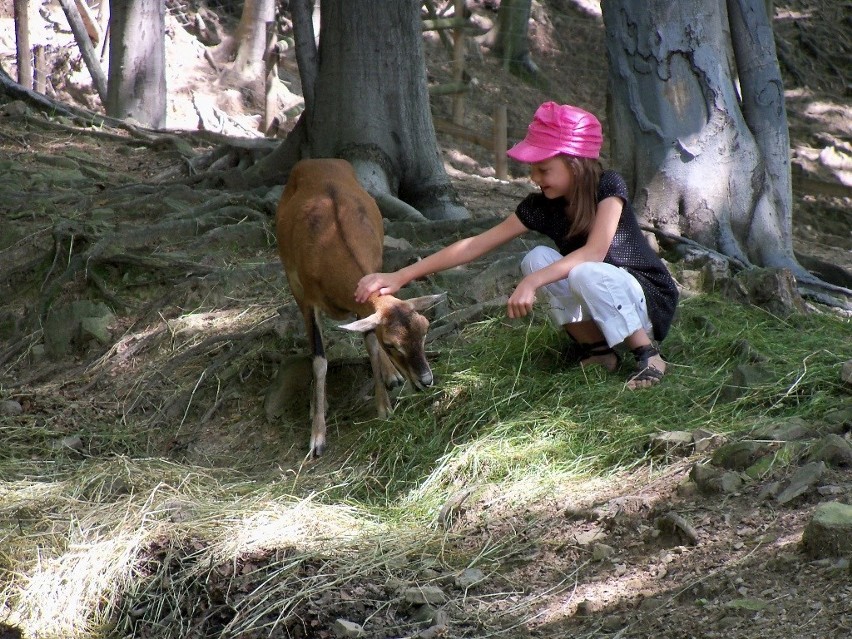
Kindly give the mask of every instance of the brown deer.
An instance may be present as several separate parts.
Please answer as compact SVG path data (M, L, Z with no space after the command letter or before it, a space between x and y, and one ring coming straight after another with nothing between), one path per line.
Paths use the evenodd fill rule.
M359 279L366 274L381 271L384 233L381 214L374 200L360 185L350 163L337 159L309 159L299 161L292 169L277 209L276 234L279 252L291 290L302 313L313 358L314 386L311 401L312 429L309 454L319 458L326 449L326 381L327 365L320 325L320 312L338 321L354 314L360 319L338 327L363 333L375 383L375 396L379 418L385 418L393 410L387 388L403 383L407 378L419 391L433 384L433 375L424 353L425 338L429 323L418 311L437 302L444 294L403 300L390 295L374 295L365 303L356 303L354 293Z

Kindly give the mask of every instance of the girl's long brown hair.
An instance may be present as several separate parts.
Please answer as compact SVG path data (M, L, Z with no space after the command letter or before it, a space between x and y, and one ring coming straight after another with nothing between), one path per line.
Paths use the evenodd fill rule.
M566 214L569 221L569 228L566 238L581 235L587 235L591 228L596 212L598 187L602 171L602 167L599 161L595 159L574 157L566 155L561 155L563 160L573 176L571 192L566 195L567 204L566 209Z

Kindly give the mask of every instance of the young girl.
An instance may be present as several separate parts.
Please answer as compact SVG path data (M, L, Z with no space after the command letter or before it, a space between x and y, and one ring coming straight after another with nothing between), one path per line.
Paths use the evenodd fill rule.
M669 329L678 299L675 282L640 230L630 202L625 181L617 172L603 171L598 160L602 142L601 125L594 115L577 107L547 102L539 107L524 139L508 151L509 157L531 166L531 179L541 190L522 199L515 212L491 229L456 242L415 263L392 273L373 273L361 278L354 296L361 303L373 294L392 294L411 281L471 261L532 229L550 237L558 249L537 245L521 262L523 277L508 300L508 317L520 318L529 314L538 293L549 302L551 319L581 345L580 365L598 364L613 372L620 361L613 347L622 343L632 351L637 363L626 384L631 389L652 386L661 380L667 367L654 341L662 341Z

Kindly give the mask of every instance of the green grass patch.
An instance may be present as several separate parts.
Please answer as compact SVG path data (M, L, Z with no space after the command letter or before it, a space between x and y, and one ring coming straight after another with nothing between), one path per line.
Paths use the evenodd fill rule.
M662 346L670 369L661 385L633 392L623 385L633 361L628 357L619 373L585 370L564 361L560 354L567 341L540 315L512 323L499 316L470 325L453 341L442 343L433 364L438 383L424 394L402 393L392 419L354 422L344 409L331 410L332 447L325 459L292 467L259 467L236 449L229 465L203 467L150 456L142 417L128 412L121 423L98 422L83 404L61 416L26 416L0 424L6 443L0 462L0 603L0 617L20 625L31 636L91 637L132 635L144 627L157 636L181 636L204 614L198 601L221 612L221 636L234 636L298 619L318 598L332 597L351 579L380 584L388 580L420 579L417 566L497 565L515 551L511 534L482 548L446 543L453 534L435 525L441 508L457 493L483 488L509 506L559 494L568 486L666 462L648 459L648 436L659 431L704 429L725 434L748 433L757 426L794 415L815 421L850 398L839 377L852 337L851 321L824 313L784 318L710 297L684 299L671 334ZM56 451L56 443L66 432L79 432L103 450ZM738 367L758 368L760 374L748 388L736 388Z

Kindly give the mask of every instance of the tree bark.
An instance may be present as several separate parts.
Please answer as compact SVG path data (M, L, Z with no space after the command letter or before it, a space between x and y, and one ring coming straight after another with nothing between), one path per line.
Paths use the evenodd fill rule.
M17 79L19 84L29 89L33 89L33 74L32 57L29 28L29 0L15 0L13 5L16 41L17 67Z
M297 54L303 79L306 108L296 127L277 151L260 163L247 178L268 177L273 170L286 174L296 159L303 157L340 157L352 162L363 185L377 200L385 215L410 218L447 219L469 217L444 170L430 111L419 12L420 3L414 0L324 0L322 4L319 50L312 55L312 34L297 34ZM305 22L312 2L301 0L293 5L295 29ZM316 68L302 68L306 59L309 66Z
M236 56L228 75L242 83L262 83L265 73L265 64L264 60L267 44L267 35L266 26L267 22L273 22L275 18L275 0L245 0L241 17L235 36L238 46Z
M528 32L531 13L531 0L502 0L498 15L497 39L495 44L494 51L500 58L504 69L518 76L528 79L535 79L540 75L540 71L530 57Z
M164 128L166 121L165 29L165 3L160 0L111 0L110 5L110 28L109 79L105 112L110 116L123 119L131 117L144 125L154 128Z
M815 279L796 262L792 249L792 206L788 136L783 90L764 0L678 0L651 0L645 4L623 0L605 0L602 4L609 58L610 100L608 114L613 159L633 189L637 215L647 224L677 235L682 235L747 264L790 268L798 278Z
M107 103L107 80L100 65L99 59L94 49L85 24L78 10L74 0L59 0L70 26L85 63L92 79L92 83L98 94L103 105Z

